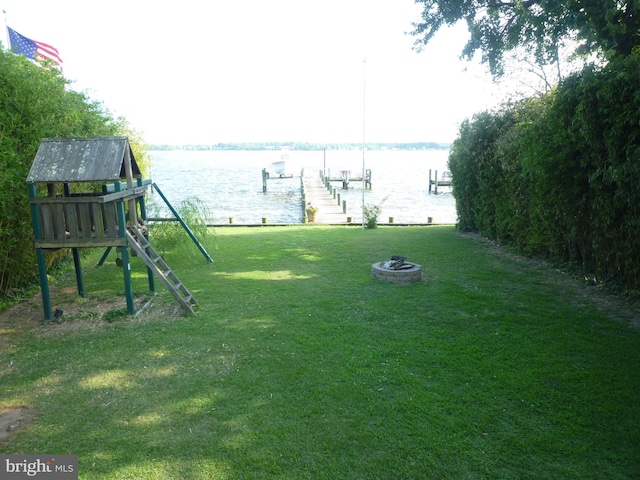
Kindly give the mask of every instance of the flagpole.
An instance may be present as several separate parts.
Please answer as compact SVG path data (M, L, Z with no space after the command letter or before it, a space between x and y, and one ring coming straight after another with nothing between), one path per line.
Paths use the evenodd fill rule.
M7 17L7 12L3 8L2 13L3 13L5 29L4 28L6 43L6 50L9 51L11 50L10 40L8 32Z
M365 224L365 150L366 146L365 139L366 99L366 57L363 63L363 100L362 123L362 229L364 232Z

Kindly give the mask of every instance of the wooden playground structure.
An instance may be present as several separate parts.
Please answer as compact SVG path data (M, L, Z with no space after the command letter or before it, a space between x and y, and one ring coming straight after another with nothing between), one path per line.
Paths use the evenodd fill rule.
M133 250L146 264L150 291L155 292L154 275L161 280L184 310L193 314L196 300L152 246L148 238L145 193L152 181L143 179L130 147L127 137L95 137L91 138L54 138L42 140L27 179L36 253L45 319L50 321L53 317L44 252L51 249L71 248L72 252L79 295L85 297L85 291L79 249L89 247L107 247L105 257L111 247L121 249L126 301L129 314L135 314L129 250Z

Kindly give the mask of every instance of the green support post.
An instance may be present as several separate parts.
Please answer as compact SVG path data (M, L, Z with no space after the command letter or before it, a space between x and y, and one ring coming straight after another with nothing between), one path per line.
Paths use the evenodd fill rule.
M153 183L152 185L161 197L165 203L196 245L201 252L205 257L209 263L213 263L213 260L205 249L201 244L195 235L184 221L179 214L173 207L168 200L164 195L157 185L158 184Z
M47 274L46 263L42 249L36 247L36 253L39 275L39 280L41 289L44 313L45 320L52 320L53 318L48 279ZM41 240L42 234L40 227L40 219L39 210L36 204L31 204L32 223L35 240ZM31 183L28 186L29 198L37 198L37 192L35 184Z
M102 266L106 260L112 248L113 247L107 247L103 255L99 261L97 265L98 266Z
M43 303L44 315L45 320L53 320L53 315L51 303L49 286L46 267L46 263L42 249L37 248L36 252L41 290Z
M72 253L74 264L76 279L78 294L83 298L86 296L85 293L84 281L80 258L79 248L75 247L76 248L72 248ZM63 187L64 191L64 197L70 197L71 195L70 183L64 183Z
M139 198L140 212L140 217L147 225L147 217L146 206L144 196ZM147 266L148 282L150 292L155 292L155 288L153 271ZM148 224L144 232L144 236L147 241L149 241ZM139 177L137 180L137 186L143 186L143 180Z
M131 276L131 269L128 248L128 243L126 240L126 219L124 207L124 203L121 201L117 201L117 210L119 234L121 238L125 238L125 246L122 250L123 271L125 292L128 313L131 315L135 314L135 308ZM120 191L120 182L116 182L114 185L116 193Z
M72 252L74 263L76 279L78 291L78 293L83 299L86 296L85 291L84 281L82 269L81 265L79 248L72 248Z

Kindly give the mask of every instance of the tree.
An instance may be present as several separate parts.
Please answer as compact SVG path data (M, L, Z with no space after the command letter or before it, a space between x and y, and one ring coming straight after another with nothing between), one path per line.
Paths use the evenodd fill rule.
M471 59L477 51L481 53L483 63L488 64L491 73L497 77L504 73L504 54L522 46L526 46L540 66L557 62L560 48L573 44L575 54L585 54L598 53L608 60L618 56L628 56L640 43L640 0L415 0L424 5L421 22L414 23L415 46L418 50L429 42L441 27L463 21L467 22L470 38L462 52L462 58Z
M34 248L31 239L33 234L26 179L32 163L42 139L48 137L77 137L123 135L133 135L132 146L136 159L144 164L145 154L138 135L134 132L123 118L115 119L99 104L84 94L67 89L68 82L57 69L43 69L33 64L22 56L0 50L0 240L0 304L3 295L27 285L37 277ZM51 253L46 259L52 262L56 260L58 253Z

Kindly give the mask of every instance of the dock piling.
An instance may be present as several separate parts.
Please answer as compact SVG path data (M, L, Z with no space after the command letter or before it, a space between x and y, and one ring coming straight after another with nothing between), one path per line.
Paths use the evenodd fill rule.
M443 179L441 180L438 179L438 172L439 171L435 170L435 176L432 177L432 171L433 170L429 169L429 182L428 193L431 194L432 192L432 185L434 188L434 193L437 194L439 186L446 186L451 187L452 183L451 179L446 180L447 171L443 175Z

